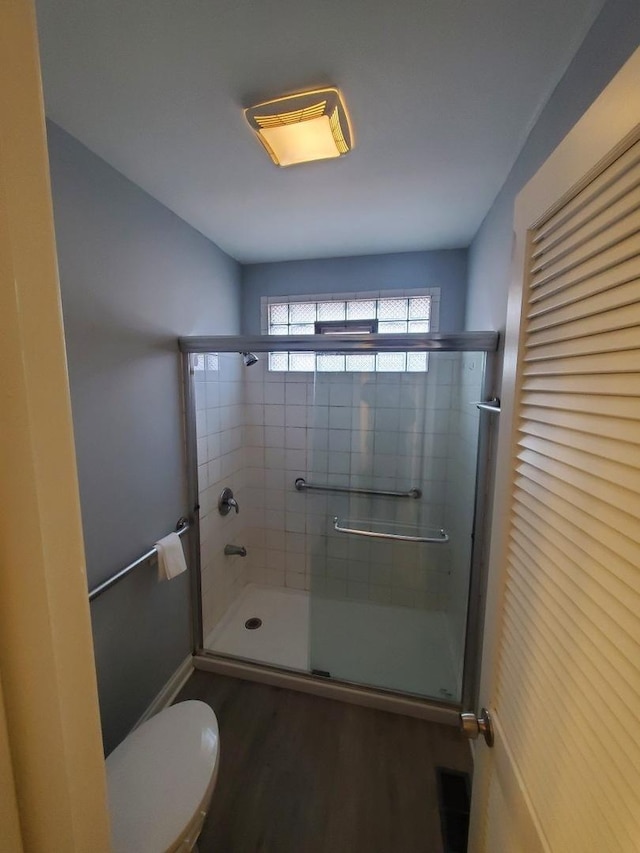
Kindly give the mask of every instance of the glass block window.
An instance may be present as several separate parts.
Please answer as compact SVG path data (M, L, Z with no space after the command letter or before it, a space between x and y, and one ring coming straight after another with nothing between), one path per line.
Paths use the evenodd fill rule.
M287 371L289 368L289 353L283 352L273 352L269 354L269 370L274 371Z
M346 371L353 372L374 372L376 369L376 354L348 354L345 356L346 360Z
M218 353L211 353L207 354L191 354L191 367L194 372L203 373L206 371L213 372L219 371L219 357Z
M318 371L337 372L345 372L345 354L321 353L316 354L316 368Z
M304 371L306 372L313 371L315 367L315 353L311 352L295 352L289 354L289 370L294 371Z
M406 359L407 353L399 352L390 352L386 353L378 353L376 356L376 371L381 372L404 372L406 369Z
M323 329L322 322L332 323L362 321L374 321L380 334L425 333L432 329L432 296L423 291L416 295L381 296L376 298L339 297L314 301L277 301L267 303L266 330L269 335L313 335L316 329ZM280 353L270 353L269 366L270 371L309 371L354 372L358 371L385 372L426 372L428 365L427 353L342 354L338 353Z

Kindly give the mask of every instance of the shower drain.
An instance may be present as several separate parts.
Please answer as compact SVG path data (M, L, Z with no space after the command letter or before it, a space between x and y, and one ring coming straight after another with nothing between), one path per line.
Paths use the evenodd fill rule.
M254 630L260 628L262 624L262 620L257 617L253 617L248 619L245 623L245 628L249 630Z

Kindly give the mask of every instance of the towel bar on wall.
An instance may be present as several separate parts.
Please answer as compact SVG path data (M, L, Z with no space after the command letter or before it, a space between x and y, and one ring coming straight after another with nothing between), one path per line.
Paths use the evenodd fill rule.
M436 544L444 544L449 541L449 537L443 529L439 529L436 536L420 536L377 531L366 530L359 527L346 527L341 525L337 515L334 519L334 528L337 532L354 535L381 539L412 542ZM360 522L354 522L355 525Z
M94 588L89 593L89 601L91 602L112 586L116 584L136 568L157 555L157 549L154 547L137 559ZM189 529L190 525L186 517L181 517L176 524L176 531L181 538Z
M355 494L419 499L422 495L422 491L418 488L412 488L407 491L378 490L347 486L329 485L320 485L309 483L303 478L299 476L294 483L296 490L301 491L313 490L320 491L328 491Z

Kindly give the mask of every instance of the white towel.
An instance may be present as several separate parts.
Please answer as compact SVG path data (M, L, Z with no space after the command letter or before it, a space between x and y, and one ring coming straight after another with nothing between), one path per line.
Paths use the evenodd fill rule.
M177 533L173 532L154 543L158 553L158 581L169 580L186 571L187 567L180 538Z

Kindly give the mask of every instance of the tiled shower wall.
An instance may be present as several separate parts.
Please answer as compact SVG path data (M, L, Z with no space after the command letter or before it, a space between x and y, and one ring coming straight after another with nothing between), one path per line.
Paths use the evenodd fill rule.
M313 590L315 594L438 610L449 609L452 577L458 587L460 572L452 572L452 555L462 553L450 527L455 505L454 492L447 486L449 471L460 464L457 440L460 412L456 388L463 353L432 353L428 373L283 373L266 370L266 356L247 369L238 354L201 356L203 370L195 370L198 408L198 445L202 538L202 575L206 635L246 582ZM427 545L369 539L337 533L332 526L336 515L342 525L357 527L377 519L389 532L403 532L398 525L410 524L425 532L445 527L451 538L450 545ZM299 475L312 483L407 491L414 486L423 489L423 499L380 498L296 491L293 484ZM224 485L232 486L241 509L240 516L219 517L216 500ZM223 556L226 542L246 545L247 558Z
M201 550L201 574L204 632L206 637L249 579L247 560L237 556L224 557L224 544L244 544L247 538L248 516L246 509L246 493L247 459L244 444L244 367L238 354L208 354L191 357L195 391ZM222 517L218 511L218 498L223 488L230 485L241 509L240 515L232 512Z
M264 489L256 488L252 531L254 556L251 573L256 582L308 589L329 596L441 609L446 596L447 547L368 539L334 532L333 517L338 516L342 525L359 527L373 520L383 521L388 532L401 532L397 525L403 523L438 529L443 526L443 501L446 464L450 370L440 370L433 358L429 374L365 373L273 373L263 370L247 378L248 414L252 423L261 418L265 430L252 430L264 454ZM294 483L299 475L310 483L405 491L417 486L423 490L423 499L377 498L295 490ZM431 455L424 465L425 450Z

